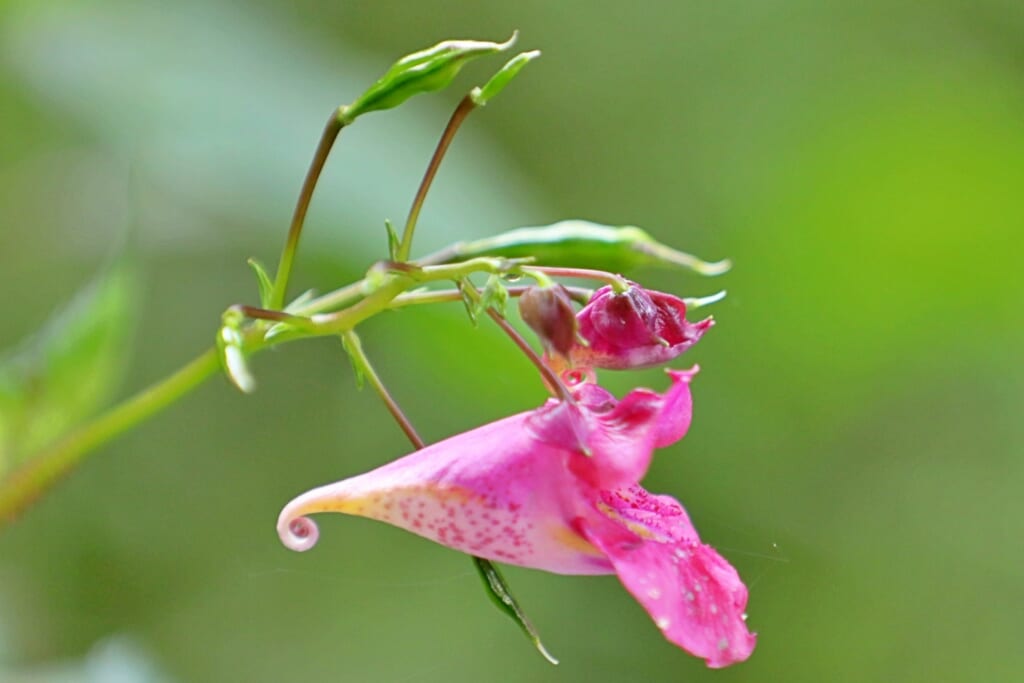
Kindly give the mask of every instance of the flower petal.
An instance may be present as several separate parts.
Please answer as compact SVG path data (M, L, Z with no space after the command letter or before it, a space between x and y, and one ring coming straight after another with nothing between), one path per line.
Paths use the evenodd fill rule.
M579 524L584 535L610 559L621 582L648 612L667 639L693 654L704 658L711 668L723 667L746 659L752 653L756 638L746 628L744 611L747 601L747 590L733 567L710 546L702 544L684 509L672 497L652 495L638 485L613 492L603 492L597 506L606 518L588 517Z
M580 404L574 406L552 401L534 413L527 421L527 426L540 442L580 454L568 459L569 468L586 483L600 489L615 489L640 481L648 469L654 448L667 446L679 440L689 428L692 412L692 398L688 384L698 368L685 371L668 371L673 384L663 395L645 388L635 389L619 401L599 387L584 384L573 390Z
M492 560L567 574L610 574L611 566L599 551L578 533L571 522L591 507L592 494L584 495L579 483L567 467L567 457L586 457L536 440L525 427L531 413L522 413L447 439L370 472L309 491L290 502L279 516L278 531L284 545L296 550L309 549L318 537L315 525L303 516L313 513L333 511L363 516L387 522L452 548Z
M586 345L577 344L570 351L571 360L575 366L620 369L648 367L672 360L696 343L713 323L711 318L695 323L685 320L686 306L684 301L670 294L645 289L632 282L630 288L621 293L615 293L611 287L602 287L595 292L588 303L577 315L580 336L587 341Z

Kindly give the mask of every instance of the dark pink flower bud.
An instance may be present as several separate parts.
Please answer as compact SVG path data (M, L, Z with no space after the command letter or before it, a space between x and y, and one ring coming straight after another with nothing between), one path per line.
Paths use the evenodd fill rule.
M522 294L519 300L519 309L523 320L539 337L546 350L567 356L572 349L576 341L577 325L576 314L569 294L562 285L556 284L552 286L531 287Z
M686 307L682 300L670 294L649 290L633 284L627 291L616 294L609 285L597 290L577 316L580 335L589 345L573 347L570 357L575 365L613 369L641 368L659 364L673 359L697 342L714 321L711 317L693 324L685 319Z

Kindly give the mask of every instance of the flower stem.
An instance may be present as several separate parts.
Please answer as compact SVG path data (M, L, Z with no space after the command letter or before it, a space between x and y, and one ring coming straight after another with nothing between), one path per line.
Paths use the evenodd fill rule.
M462 99L452 115L436 147L411 206L397 253L397 260L404 261L408 259L411 248L414 230L423 204L438 169L449 146L463 121L478 106L468 94Z
M533 272L555 277L564 277L602 281L610 285L616 293L622 293L629 289L630 285L628 281L621 276L605 271L591 269L538 266L527 265L519 268L524 274L529 275Z
M406 293L398 296L390 304L389 308L398 308L406 306L462 301L465 296L461 290L455 289L448 289L444 290L420 291ZM565 287L571 298L578 303L584 304L588 302L593 292L587 288ZM508 295L513 298L521 296L533 287L527 286L516 286L507 288Z
M282 252L269 305L272 310L281 308L286 297L286 291L305 218L312 196L322 170L333 145L345 124L342 119L344 108L340 108L332 113L326 124L298 197L284 248Z
M360 339L354 330L347 330L341 336L347 350L358 372L367 379L372 387L380 397L399 426L416 449L421 449L426 445L388 390L371 364L362 347Z
M13 521L15 517L62 476L67 473L91 450L138 424L183 396L219 370L220 366L216 350L210 349L170 376L131 397L98 418L68 435L29 459L0 483L0 527Z
M575 400L571 393L555 372L548 366L532 347L507 320L503 315L492 307L488 306L486 312L494 321L529 359L539 371L545 384L551 393L561 400L568 404L574 404ZM482 298L477 288L467 281L462 287L467 296L475 303L479 304Z

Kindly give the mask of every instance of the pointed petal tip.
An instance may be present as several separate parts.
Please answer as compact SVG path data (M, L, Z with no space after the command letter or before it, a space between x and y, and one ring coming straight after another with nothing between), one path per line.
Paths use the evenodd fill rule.
M690 383L692 379L700 370L699 364L694 364L691 368L680 370L681 369L666 368L665 371L673 381L673 383L680 382Z

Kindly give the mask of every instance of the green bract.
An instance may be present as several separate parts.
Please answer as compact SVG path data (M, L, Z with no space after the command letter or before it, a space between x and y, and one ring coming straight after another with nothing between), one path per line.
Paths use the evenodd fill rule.
M482 87L474 88L469 95L476 106L484 106L504 88L519 72L527 63L540 56L541 52L536 50L521 53L508 62Z
M430 48L406 56L398 61L375 83L361 96L350 105L339 110L339 118L342 124L347 125L364 113L391 108L399 105L414 94L442 89L453 80L465 62L473 58L504 51L513 46L518 34L514 33L507 41L500 43L487 41L459 40L444 41Z

